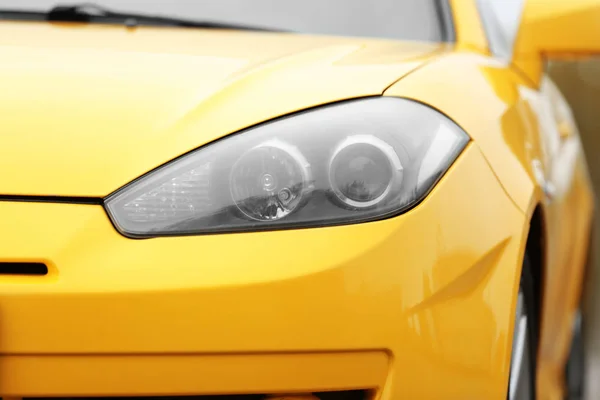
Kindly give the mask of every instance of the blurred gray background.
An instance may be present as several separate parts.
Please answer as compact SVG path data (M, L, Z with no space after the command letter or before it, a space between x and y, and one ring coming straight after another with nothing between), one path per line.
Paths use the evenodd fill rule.
M549 74L559 87L571 105L575 117L579 127L585 152L596 194L595 235L592 240L593 248L589 274L585 289L584 300L584 311L586 320L585 333L587 357L586 399L590 400L600 398L600 341L600 296L595 294L600 285L600 244L598 191L600 187L600 119L597 114L600 107L600 57L595 57L580 61L567 61L559 62L553 61L549 63Z

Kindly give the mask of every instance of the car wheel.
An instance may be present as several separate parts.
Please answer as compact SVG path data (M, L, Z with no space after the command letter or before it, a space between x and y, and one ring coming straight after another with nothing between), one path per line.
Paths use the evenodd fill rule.
M574 321L572 342L569 357L567 362L565 374L568 393L567 394L567 400L579 400L583 399L583 394L585 374L585 353L583 333L583 317L581 312L579 309Z
M531 400L535 399L535 388L537 345L537 340L535 310L535 295L533 281L527 257L525 257L523 265L515 314L515 318L508 395L508 400Z

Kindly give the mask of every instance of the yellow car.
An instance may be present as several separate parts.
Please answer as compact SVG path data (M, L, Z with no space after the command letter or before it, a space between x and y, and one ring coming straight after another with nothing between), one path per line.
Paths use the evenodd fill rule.
M569 106L544 71L545 59L600 54L600 4L590 0L355 0L148 2L102 0L94 5L63 5L50 0L0 1L0 397L6 399L127 397L192 396L196 399L256 399L385 400L408 399L559 399L581 392L581 291L588 252L594 199L578 133Z

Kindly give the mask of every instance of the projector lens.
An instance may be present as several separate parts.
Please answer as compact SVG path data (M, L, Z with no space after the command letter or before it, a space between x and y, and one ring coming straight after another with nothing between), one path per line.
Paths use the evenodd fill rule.
M402 168L399 158L393 148L384 141L373 136L365 135L348 137L337 147L331 159L329 176L332 189L338 200L348 207L353 208L366 208L375 206L385 198L395 184L400 184Z

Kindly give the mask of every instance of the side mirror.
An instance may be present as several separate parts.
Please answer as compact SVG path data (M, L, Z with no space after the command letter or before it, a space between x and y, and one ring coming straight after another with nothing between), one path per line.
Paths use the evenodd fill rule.
M514 47L514 62L536 79L542 69L542 61L546 58L570 58L596 54L600 54L600 0L525 0L521 23Z

